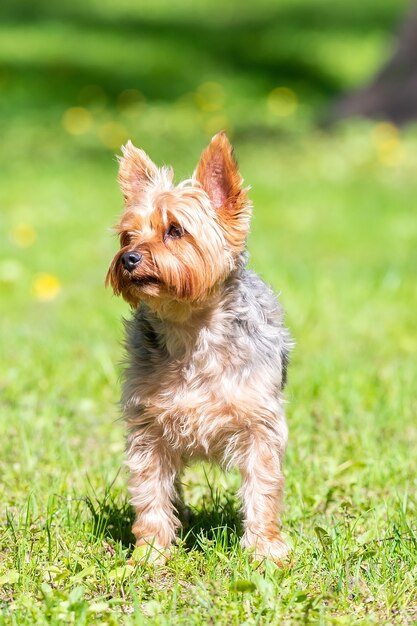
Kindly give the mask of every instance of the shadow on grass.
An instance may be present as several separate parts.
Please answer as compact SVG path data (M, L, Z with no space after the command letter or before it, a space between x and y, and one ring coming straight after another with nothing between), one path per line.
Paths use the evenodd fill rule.
M203 501L201 506L190 511L183 521L183 528L180 535L187 549L197 549L204 550L209 542L213 542L224 550L233 546L236 542L236 537L241 535L242 531L242 519L235 498L229 495L211 491L209 499Z
M134 510L126 499L120 501L106 491L104 498L100 500L95 494L91 497L87 495L84 499L92 518L92 535L97 538L110 539L121 544L125 547L129 548L134 546L135 540L131 530L134 519Z
M232 547L236 542L236 537L242 534L242 522L235 498L229 495L210 491L209 499L203 501L201 506L192 510L186 509L179 514L183 525L179 535L187 550L204 550L210 542L225 549ZM134 519L134 510L126 498L120 499L111 493L111 485L105 492L104 497L100 498L95 494L86 496L84 500L91 515L92 526L91 533L95 538L109 539L120 543L126 548L133 549L135 540L131 530Z

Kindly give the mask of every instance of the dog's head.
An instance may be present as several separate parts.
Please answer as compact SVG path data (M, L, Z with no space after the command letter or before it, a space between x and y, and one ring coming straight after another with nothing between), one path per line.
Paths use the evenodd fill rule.
M244 247L249 228L251 209L233 153L232 147L224 132L216 134L201 156L192 178L177 185L173 185L173 170L167 167L158 168L148 156L129 142L122 149L123 154L120 159L119 180L124 199L125 206L116 230L120 239L120 249L113 259L107 274L106 284L110 284L117 295L121 295L135 308L142 299L151 306L161 302L177 301L202 302L235 268L237 260Z

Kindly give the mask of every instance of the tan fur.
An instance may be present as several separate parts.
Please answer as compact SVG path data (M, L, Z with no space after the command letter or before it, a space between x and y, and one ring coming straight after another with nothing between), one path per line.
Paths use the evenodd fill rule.
M270 308L266 311L255 295L247 315L245 284L253 278L243 276L242 256L249 227L251 209L230 144L224 133L219 133L203 153L192 179L174 187L171 169L158 169L144 152L128 144L121 159L119 178L125 201L125 210L117 227L121 248L112 261L106 281L138 311L127 325L127 345L129 356L122 401L129 431L127 453L132 501L136 511L136 519L133 529L138 545L149 544L162 553L174 540L179 524L175 511L177 477L185 463L197 458L214 460L226 468L238 466L242 475L241 491L245 526L243 545L280 562L288 551L277 527L283 487L282 463L287 437L281 390L283 383L283 365L274 352L274 342L280 340L284 351L286 337L269 291L262 295ZM121 264L122 255L133 250L142 254L142 260L131 272ZM264 342L273 355L270 363L264 362ZM181 229L181 236L173 239L169 234L172 225Z

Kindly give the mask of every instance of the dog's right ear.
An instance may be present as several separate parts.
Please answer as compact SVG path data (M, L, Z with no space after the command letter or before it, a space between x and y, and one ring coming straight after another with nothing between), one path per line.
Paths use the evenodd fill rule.
M127 206L133 203L147 185L151 183L157 175L158 169L154 163L143 150L136 148L129 140L126 145L122 147L122 155L119 159L119 173L118 177L120 186Z
M211 141L202 154L193 176L202 186L210 198L215 209L218 210L223 207L232 210L232 205L234 204L241 193L242 178L239 172L238 166L234 157L232 145L230 143L225 132L221 131L214 136Z
M247 189L242 187L243 180L233 153L233 148L224 132L219 132L212 139L210 143L203 152L193 176L201 185L210 199L213 206L217 213L219 221L223 226L225 236L232 248L238 253L244 248L246 237L248 233L251 214L251 204L247 197Z

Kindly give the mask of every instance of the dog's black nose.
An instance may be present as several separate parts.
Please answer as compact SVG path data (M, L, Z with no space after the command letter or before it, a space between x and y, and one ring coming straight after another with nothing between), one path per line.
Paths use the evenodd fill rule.
M122 255L121 260L123 267L130 272L131 272L139 265L143 258L141 254L135 251L128 251Z

